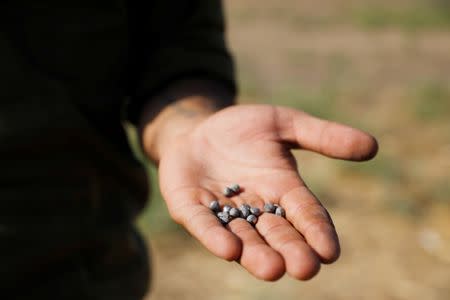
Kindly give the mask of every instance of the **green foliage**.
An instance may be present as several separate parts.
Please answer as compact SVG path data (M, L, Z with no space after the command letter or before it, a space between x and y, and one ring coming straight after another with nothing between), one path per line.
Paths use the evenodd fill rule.
M450 205L450 179L448 178L442 178L433 184L429 191L432 199L437 202L439 202L443 204Z
M335 106L336 90L328 85L321 90L308 90L307 88L297 87L298 88L290 87L286 87L276 92L273 99L269 99L265 102L302 109L307 112L316 116L324 118L334 118L337 112Z
M369 162L354 164L344 161L339 161L339 167L343 174L357 174L360 176L366 176L381 180L386 183L387 182L399 182L405 177L404 170L402 170L401 166L398 162L398 158L394 157L381 153L379 153L374 159Z
M414 93L412 96L414 100L414 110L415 116L421 120L427 121L441 119L448 119L450 115L450 86L445 84L441 82L432 81L421 85L415 89Z
M408 217L416 217L421 214L420 207L418 202L406 197L400 193L395 193L390 197L384 200L385 208L390 211Z
M441 4L437 3L426 5L418 5L407 7L393 9L392 7L375 6L368 8L355 10L353 14L352 18L356 24L369 29L379 29L389 27L398 27L405 30L413 30L437 28L450 28L450 6L446 3L442 2Z

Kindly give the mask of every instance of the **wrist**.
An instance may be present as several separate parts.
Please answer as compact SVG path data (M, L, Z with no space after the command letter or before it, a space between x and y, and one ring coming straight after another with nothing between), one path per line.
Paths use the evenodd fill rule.
M209 81L192 80L181 82L175 85L150 101L144 108L140 120L140 130L141 144L146 155L153 161L157 163L163 154L167 152L173 145L191 133L197 125L219 110L233 103L233 96L222 85ZM158 106L163 108L158 109Z
M197 102L193 99L185 99L172 106L171 106L162 111L153 122L145 124L141 134L142 142L142 146L147 156L154 162L159 162L163 154L173 145L194 130L196 126L215 112L216 111L206 111L202 109L198 109L191 107L193 102ZM189 111L189 116L183 116L179 111L182 106L187 106L186 110Z

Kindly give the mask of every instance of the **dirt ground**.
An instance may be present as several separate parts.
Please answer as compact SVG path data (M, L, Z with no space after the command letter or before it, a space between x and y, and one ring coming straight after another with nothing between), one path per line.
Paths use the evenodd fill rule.
M246 0L226 2L229 41L236 58L241 89L240 102L273 103L295 107L320 116L352 125L370 132L378 138L380 146L379 156L372 161L360 164L335 161L309 153L298 152L299 171L332 214L342 242L342 256L334 265L324 265L318 276L311 281L301 282L285 277L274 283L261 282L253 278L236 263L224 262L212 256L195 241L168 220L167 213L157 194L140 223L150 237L154 261L153 288L147 299L346 299L439 300L450 299L450 13L449 1L343 1Z

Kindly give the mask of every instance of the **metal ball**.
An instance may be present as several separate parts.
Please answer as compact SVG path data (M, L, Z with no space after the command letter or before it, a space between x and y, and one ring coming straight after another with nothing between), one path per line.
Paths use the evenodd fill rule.
M261 215L261 210L257 207L251 207L250 210L251 214L255 215L257 217Z
M224 196L229 197L233 196L234 194L234 192L231 188L227 187L226 187L223 192Z
M242 211L243 208L249 209L250 211L251 206L247 204L243 204L239 207Z
M255 225L257 222L258 218L254 215L250 215L246 218L247 222L248 222L253 225Z
M229 210L229 215L234 218L237 218L241 216L241 212L236 208L235 209L234 207Z
M279 205L276 209L275 214L284 218L286 214L285 211L285 209L280 206Z
M225 225L226 224L230 222L230 217L228 213L226 212L220 212L216 214L218 215L217 216L221 222L221 223Z
M232 208L231 206L227 205L224 206L222 211L225 212L229 213Z
M234 184L229 187L233 192L237 194L238 193L240 192L240 186L238 184Z
M250 209L245 206L240 208L241 214L243 218L247 218L251 213L250 214Z
M220 205L218 201L216 200L212 201L209 205L209 207L213 212L217 212L216 213L220 211Z
M264 206L264 211L268 213L274 213L276 209L276 208L274 204L269 202L270 203L266 203Z

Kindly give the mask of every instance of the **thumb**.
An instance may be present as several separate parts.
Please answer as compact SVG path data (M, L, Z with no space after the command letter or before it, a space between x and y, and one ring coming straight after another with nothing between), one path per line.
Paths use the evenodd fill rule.
M280 107L276 107L275 111L276 115L276 124L279 131L279 135L282 141L288 143L292 144L302 149L309 150L333 158L357 161L369 160L375 156L378 150L378 143L374 137L360 130L341 124L320 119L312 116L304 112L288 108Z

